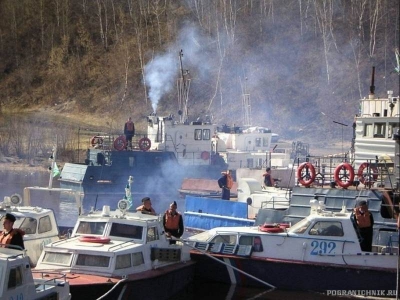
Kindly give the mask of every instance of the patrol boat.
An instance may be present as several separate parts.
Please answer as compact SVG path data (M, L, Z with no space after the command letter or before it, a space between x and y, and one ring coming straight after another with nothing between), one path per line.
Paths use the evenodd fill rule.
M128 147L124 136L117 132L105 132L87 137L87 151L84 163L66 163L63 168L59 179L61 187L80 191L84 196L83 204L88 208L92 206L102 207L101 203L110 202L110 195L114 195L123 189L126 177L133 176L135 181L135 188L133 192L138 199L147 196L166 194L179 196L178 191L185 178L217 180L220 176L221 172L228 169L234 173L237 168L261 166L267 153L271 148L271 143L278 141L278 136L272 133L271 129L264 127L247 125L242 127L234 124L229 125L225 124L221 125L214 124L211 116L191 116L188 112L188 99L190 80L187 73L181 70L182 77L178 81L178 109L176 114L158 115L155 110L146 117L147 129L145 133L137 132L132 141L133 147Z
M370 89L370 95L360 100L360 110L354 120L353 127L353 137L351 149L347 152L339 155L319 156L307 156L305 161L300 163L297 169L293 169L293 176L296 180L296 186L289 189L271 187L261 188L262 171L257 175L257 179L247 178L248 174L239 178L237 190L238 199L218 202L214 199L204 198L194 199L187 197L187 204L185 214L186 225L203 230L224 226L260 225L266 223L289 223L294 224L308 216L310 209L309 199L315 199L324 203L328 209L339 212L344 204L348 210L354 208L357 198L362 198L370 204L370 210L376 221L374 229L374 242L386 244L395 236L397 211L400 200L400 166L400 111L399 96L394 95L394 91L388 91L385 97L377 97L374 92L375 88L373 79ZM286 202L287 207L281 207Z
M53 210L45 208L26 205L23 205L23 201L21 195L15 194L10 197L5 197L4 201L0 203L0 216L2 216L0 220L1 225L6 213L10 213L17 217L13 227L20 230L23 234L24 245L30 260L31 265L35 266L44 246L49 243L59 240L60 233Z
M69 289L69 285L65 278L66 276L60 273L56 273L46 274L42 272L36 273L31 268L30 264L29 257L25 255L25 251L8 248L0 248L0 276L1 280L0 285L0 299L25 299L30 300L49 299L68 300L72 298ZM51 278L47 277L48 274ZM36 275L34 277L32 273Z
M373 244L373 252L363 252L360 247L360 238L352 211L343 206L341 211L330 211L321 203L312 199L310 215L292 226L288 223L274 224L263 224L258 226L236 227L224 227L214 228L188 238L185 243L193 248L191 256L196 262L196 276L210 280L240 285L260 286L290 290L302 290L326 293L330 291L342 290L346 291L367 290L387 296L395 296L398 256L398 243L397 232L393 236L392 243L383 245Z
M61 271L65 273L71 287L71 293L73 297L92 299L130 299L134 298L143 299L167 299L178 292L191 282L194 275L194 263L190 258L189 249L181 243L171 244L164 231L161 216L157 216L127 211L129 204L126 199L118 201L118 210L111 210L109 206L104 206L101 211L93 211L79 216L70 238L47 244L44 248L35 270L48 271Z

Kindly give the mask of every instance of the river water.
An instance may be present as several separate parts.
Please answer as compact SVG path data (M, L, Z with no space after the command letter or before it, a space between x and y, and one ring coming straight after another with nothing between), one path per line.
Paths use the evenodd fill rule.
M315 293L276 290L271 292L266 289L259 288L237 287L219 283L211 282L206 282L199 280L195 280L195 282L180 293L170 299L182 300L191 299L195 300L206 299L210 300L219 299L286 299L290 300L305 299L314 300L331 299L344 299ZM75 198L71 195L54 191L39 191L31 190L31 205L54 209L59 227L73 227L77 219L78 213L78 207L76 203ZM49 174L46 172L32 171L28 170L23 172L19 171L9 171L2 169L0 163L0 202L4 197L16 194L23 196L25 187L49 187ZM56 179L52 183L52 188L58 188L59 184ZM184 211L183 199L179 200L181 211ZM171 199L165 199L166 202Z

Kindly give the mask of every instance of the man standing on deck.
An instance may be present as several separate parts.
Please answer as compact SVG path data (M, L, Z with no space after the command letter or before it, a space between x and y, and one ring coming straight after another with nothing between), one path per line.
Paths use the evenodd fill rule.
M132 149L132 139L135 134L135 129L134 124L131 117L129 117L127 122L125 123L124 130L124 134L126 138L126 150L128 147Z
M373 230L374 220L373 215L369 212L366 200L359 200L355 209L354 210L354 214L356 222L357 223L361 239L360 244L362 251L366 251L371 252L372 250Z
M263 174L264 180L264 185L267 187L271 187L275 185L274 179L272 177L271 172L271 168L269 167L266 168L266 173Z
M183 235L184 231L183 219L181 214L177 211L177 204L175 200L172 204L171 202L169 209L165 211L164 215L163 216L163 224L166 236L170 238L173 237L178 239ZM177 241L171 240L170 239L170 244L175 244L176 242Z
M233 184L233 180L229 170L225 171L227 172L221 172L222 176L222 177L219 178L218 183L219 187L222 189L222 196L221 198L225 200L230 200L230 189L232 188Z

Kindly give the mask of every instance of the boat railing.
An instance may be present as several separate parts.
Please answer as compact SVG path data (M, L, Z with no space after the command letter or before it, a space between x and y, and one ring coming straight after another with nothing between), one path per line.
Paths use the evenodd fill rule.
M261 209L266 208L271 208L273 209L278 208L282 208L282 206L288 206L290 202L290 201L287 197L277 196L272 196L271 199L264 201L261 202Z
M108 249L109 252L114 250L114 248L118 248L116 247L122 248L130 246L131 245L127 245L131 243L135 244L135 242L132 238L131 240L125 241L123 243L112 246L109 248Z
M65 273L57 272L53 272L36 270L32 270L33 275L34 274L39 274L37 275L41 277L39 278L45 280L39 284L44 285L43 289L47 289L45 287L46 285L53 286L59 285L61 283L66 283L67 281L67 274ZM48 278L51 277L50 279Z

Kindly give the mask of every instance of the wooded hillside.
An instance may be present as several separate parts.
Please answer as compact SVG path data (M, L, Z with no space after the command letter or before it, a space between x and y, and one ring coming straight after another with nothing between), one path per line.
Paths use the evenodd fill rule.
M189 0L185 1L171 0L0 0L0 118L2 130L0 137L0 152L5 154L14 152L19 142L9 131L20 132L22 141L27 133L15 124L23 121L18 117L23 111L36 110L38 114L30 115L28 132L33 130L44 120L43 110L56 113L54 118L46 121L48 127L64 132L69 127L96 125L103 129L122 130L125 119L131 115L140 130L145 128L145 116L155 109L159 115L176 114L178 109L176 81L180 76L179 51L183 51L182 65L191 78L189 98L189 114L193 120L210 114L214 123L243 125L243 94L248 94L251 105L251 125L267 126L287 140L340 138L343 128L334 124L333 120L350 125L358 109L358 100L369 95L372 67L376 66L375 81L375 95L383 98L388 90L393 90L395 95L399 95L399 77L395 51L399 49L399 0ZM67 149L72 140L65 132L64 145ZM351 138L351 126L344 130L345 139ZM33 144L40 134L31 132Z

